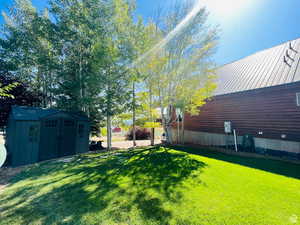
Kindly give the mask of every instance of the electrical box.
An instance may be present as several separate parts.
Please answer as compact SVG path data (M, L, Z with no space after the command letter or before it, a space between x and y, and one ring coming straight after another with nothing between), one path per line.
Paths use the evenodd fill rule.
M224 124L225 133L229 133L227 134L232 133L232 123L229 121L225 121Z

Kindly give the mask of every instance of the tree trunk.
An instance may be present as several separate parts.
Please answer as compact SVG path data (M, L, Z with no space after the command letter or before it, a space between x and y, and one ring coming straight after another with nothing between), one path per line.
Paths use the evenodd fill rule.
M185 143L185 112L183 109L182 118L182 128L181 126L182 132L182 141L181 142L183 146Z
M152 88L150 84L149 93L149 100L150 106L149 104L150 108L149 106L150 110L150 119L151 123L155 123L154 122L152 111ZM155 141L155 128L153 128L155 127L151 128L151 146L154 146L155 142L154 139Z
M82 77L82 54L81 56L82 51L80 47L79 67L79 90L80 98L79 96L80 107L79 107L81 111L84 111L84 108L82 102L83 96L83 92Z
M155 128L151 128L151 146L154 146L155 144L155 140L154 142L155 138Z
M165 125L164 128L166 136L166 139L167 143L172 144L173 144L173 141L172 134L171 130L168 125Z
M107 149L110 150L111 150L112 146L112 138L111 133L112 135L111 130L111 117L108 113L107 116Z
M133 124L133 146L135 149L136 145L136 101L135 96L136 98L135 93L135 82L133 82L133 91L132 89L133 93L132 92L133 96L133 116L132 114L133 118L132 116Z
M160 109L161 107L161 115L163 127L165 134L166 142L170 144L172 144L172 139L170 135L170 133L168 129L168 122L166 118L165 118L163 113L164 109L161 105ZM161 100L160 101L161 103Z
M177 144L180 144L180 121L179 118L180 118L177 114Z
M163 123L163 127L165 132L166 142L170 144L174 144L173 142L172 133L170 127L168 123L169 122L165 120Z
M110 82L108 82L106 92L107 103L106 107L107 125L107 149L110 150L111 150L112 146L112 134L111 123L112 125L111 118L111 100L112 100L110 95L111 85L110 87Z

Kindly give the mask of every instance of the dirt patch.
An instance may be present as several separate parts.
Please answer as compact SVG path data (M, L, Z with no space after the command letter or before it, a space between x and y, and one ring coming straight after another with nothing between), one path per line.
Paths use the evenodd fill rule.
M0 194L4 189L7 185L8 185L11 178L19 173L25 169L25 167L20 167L16 168L0 168Z

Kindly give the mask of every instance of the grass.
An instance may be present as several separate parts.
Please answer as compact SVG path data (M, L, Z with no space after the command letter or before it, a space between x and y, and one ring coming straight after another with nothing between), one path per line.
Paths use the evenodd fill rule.
M300 224L300 166L277 161L237 157L195 149L176 149L155 148L153 149L142 149L130 152L106 153L77 156L69 163L53 161L39 164L30 168L13 178L12 182L0 195L0 224L12 225L17 224L147 224L170 224L187 225L192 224L209 225L277 225Z

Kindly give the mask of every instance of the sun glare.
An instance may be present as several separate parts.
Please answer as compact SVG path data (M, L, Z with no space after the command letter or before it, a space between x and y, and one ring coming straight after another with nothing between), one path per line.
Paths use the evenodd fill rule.
M224 18L231 18L239 14L243 13L247 10L252 6L253 6L255 1L257 0L199 0L199 2L203 5L201 6L206 6L209 12L214 16Z

